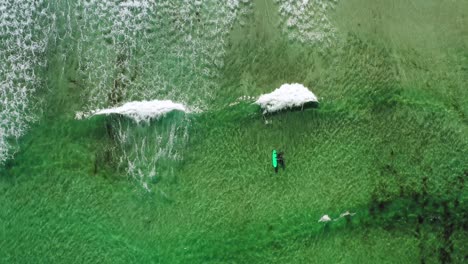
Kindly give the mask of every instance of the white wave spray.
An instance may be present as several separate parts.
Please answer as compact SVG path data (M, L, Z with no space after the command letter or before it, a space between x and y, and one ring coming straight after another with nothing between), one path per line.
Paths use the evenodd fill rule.
M182 152L188 140L189 134L188 132L190 119L178 116L175 120L161 120L155 124L147 123L140 125L139 129L135 129L134 125L127 122L119 122L117 126L116 135L116 139L118 143L119 161L118 159L119 167L125 168L126 174L137 182L141 186L149 192L155 191L166 197L168 196L160 186L154 188L154 183L163 181L163 185L172 182L177 177L174 173L174 167L179 162L183 160L183 156Z
M170 112L175 111L189 112L188 108L182 104L173 102L169 100L154 100L150 101L135 101L126 103L121 106L105 109L100 109L87 113L80 112L76 113L75 118L78 119L84 119L82 118L98 115L106 115L117 114L125 116L130 118L139 123L143 121L148 122L153 119L156 119Z
M77 53L80 54L78 72L79 80L83 89L83 113L90 113L96 109L113 109L124 102L152 100L154 98L162 98L190 105L194 108L204 108L212 98L213 90L218 89L217 78L224 64L225 45L230 30L237 18L249 10L250 1L242 0L219 1L215 0L199 1L186 0L176 1L158 1L138 0L117 2L106 0L78 0L73 14L79 26ZM185 117L168 120L152 121L145 124L136 124L114 119L112 124L120 155L119 165L127 169L128 175L138 180L147 189L150 181L158 173L157 166L162 160L176 161L182 159L179 147L185 144L188 138L189 119ZM140 134L142 129L147 134ZM160 127L154 124L165 125Z
M0 66L0 165L4 163L13 153L16 146L15 142L26 132L29 124L37 118L36 111L40 110L37 100L32 97L38 90L44 88L38 75L38 71L46 66L47 61L44 55L48 46L49 36L55 24L54 16L49 16L48 11L49 7L46 0L37 0L7 1L0 0L0 57L1 61Z

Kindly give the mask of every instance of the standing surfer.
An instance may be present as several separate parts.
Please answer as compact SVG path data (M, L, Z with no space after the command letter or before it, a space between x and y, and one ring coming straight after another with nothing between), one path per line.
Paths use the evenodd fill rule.
M275 170L275 173L279 172L278 171L278 165L281 165L284 170L285 168L285 162L283 156L284 153L282 152L278 152L277 154L276 150L273 150L272 156L272 160L273 166Z

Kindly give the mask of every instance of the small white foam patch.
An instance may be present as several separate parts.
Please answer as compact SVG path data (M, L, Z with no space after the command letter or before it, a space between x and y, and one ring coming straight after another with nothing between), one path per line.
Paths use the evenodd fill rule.
M262 95L259 98L255 103L259 105L264 109L264 113L269 113L274 112L285 109L295 107L299 107L309 102L318 102L317 97L307 88L301 84L295 83L291 84L283 84L282 86L271 93Z
M324 215L317 221L320 222L328 222L332 220L328 215Z
M172 111L176 111L191 112L184 105L179 103L175 103L170 100L154 100L150 101L135 101L126 103L119 107L105 109L99 110L94 111L88 115L85 115L79 111L76 115L76 119L80 119L87 116L103 115L116 114L120 114L128 117L133 119L137 122L145 121L149 121L150 119L157 118L168 113Z
M119 5L122 7L136 7L134 8L142 7L146 7L146 9L149 5L148 2L144 1L139 1L131 0L129 1L121 2Z

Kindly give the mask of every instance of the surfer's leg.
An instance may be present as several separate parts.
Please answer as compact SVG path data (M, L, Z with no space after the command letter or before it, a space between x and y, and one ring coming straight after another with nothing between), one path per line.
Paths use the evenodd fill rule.
M275 173L279 172L278 171L278 167L279 166L275 167Z

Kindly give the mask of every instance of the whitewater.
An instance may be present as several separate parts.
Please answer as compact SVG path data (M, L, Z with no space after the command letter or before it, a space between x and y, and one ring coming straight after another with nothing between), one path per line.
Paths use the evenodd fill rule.
M181 111L187 113L191 112L187 107L179 103L175 103L170 100L154 100L150 101L134 101L123 104L122 106L105 109L95 110L88 113L78 112L74 115L76 119L82 119L88 117L100 115L120 114L127 117L132 119L138 123L143 121L148 122L152 119L156 119L170 112L175 111Z

